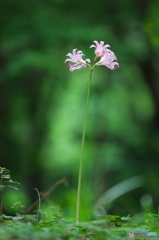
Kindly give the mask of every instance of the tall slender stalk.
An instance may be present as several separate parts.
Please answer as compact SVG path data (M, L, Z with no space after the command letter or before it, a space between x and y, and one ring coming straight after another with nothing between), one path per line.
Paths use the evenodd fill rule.
M90 66L91 60L89 59L84 60L83 57L84 55L82 51L77 51L77 49L73 49L72 53L68 53L65 62L69 62L69 70L72 72L78 69L78 70L83 68L87 66L90 68L90 73L87 96L86 101L85 113L84 120L83 131L81 147L80 162L79 166L78 187L77 195L76 216L76 223L80 222L79 221L80 215L80 204L81 190L82 170L82 166L84 150L85 136L87 119L88 111L89 95L90 97L91 82L93 70L96 67L101 65L113 70L117 69L119 66L118 62L115 62L117 59L114 53L110 50L107 48L111 46L107 44L105 45L104 41L99 42L95 40L93 45L90 46L90 48L95 48L95 57L93 63L93 67L92 64ZM100 58L99 60L98 62L98 58Z
M76 224L78 224L80 216L80 203L81 189L82 173L83 158L84 152L85 136L87 120L88 111L88 107L90 94L91 84L93 68L91 69L90 70L90 74L88 88L86 101L85 110L84 121L82 137L81 148L80 159L79 168L78 183L77 198L76 215Z

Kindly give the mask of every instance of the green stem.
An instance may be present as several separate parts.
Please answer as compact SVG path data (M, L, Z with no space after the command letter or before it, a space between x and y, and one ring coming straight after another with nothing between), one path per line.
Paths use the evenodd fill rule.
M78 224L80 215L80 202L81 188L82 172L83 157L84 151L85 136L87 120L88 110L89 99L91 86L92 75L93 69L90 69L90 74L88 88L86 101L85 112L84 121L83 130L82 139L81 148L80 159L79 170L78 183L77 198L76 215L76 224Z

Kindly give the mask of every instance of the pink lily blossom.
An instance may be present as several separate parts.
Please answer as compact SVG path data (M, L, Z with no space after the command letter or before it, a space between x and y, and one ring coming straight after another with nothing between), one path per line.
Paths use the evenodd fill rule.
M81 51L77 51L77 49L73 49L73 52L72 53L68 53L66 56L70 57L66 59L65 62L69 62L70 71L73 71L77 69L81 69L87 66L89 66L88 62L89 63L91 62L90 59L83 60L82 56L84 56L83 52Z
M114 53L115 52L110 51L112 50L107 50L103 55L100 60L96 63L95 62L95 66L97 66L101 65L105 66L110 69L113 70L117 69L118 67L119 69L119 65L118 62L114 61L116 62L113 61L118 59L116 57Z
M97 41L92 41L96 44L91 45L90 48L95 47L95 52L94 52L96 56L96 59L98 57L102 57L105 52L109 51L107 48L111 46L107 44L105 45L104 46L104 41L100 41L100 43Z

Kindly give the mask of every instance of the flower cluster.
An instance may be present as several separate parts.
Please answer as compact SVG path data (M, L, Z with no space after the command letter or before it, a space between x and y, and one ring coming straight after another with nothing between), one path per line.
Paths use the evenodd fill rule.
M107 44L105 46L103 41L97 42L99 41L94 41L95 44L91 45L90 48L95 48L95 52L94 50L95 56L94 63L93 67L90 66L91 60L89 59L84 60L82 57L84 56L83 52L81 51L77 51L77 49L74 49L72 53L68 53L66 56L70 57L66 59L65 62L69 62L70 71L73 71L77 69L81 69L89 65L90 69L94 69L94 67L101 65L105 66L110 69L113 70L119 68L119 64L114 60L117 60L116 56L113 51L112 51L109 49L107 49L111 46ZM99 58L100 58L99 61L95 61Z

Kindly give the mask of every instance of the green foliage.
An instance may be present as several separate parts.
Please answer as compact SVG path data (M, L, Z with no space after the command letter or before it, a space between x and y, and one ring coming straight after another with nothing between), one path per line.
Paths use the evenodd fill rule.
M104 216L102 219L93 221L80 223L77 225L70 220L62 217L60 212L60 218L59 215L59 206L55 207L55 205L53 209L54 215L54 219L47 218L42 215L39 224L33 221L26 216L21 218L14 217L6 218L1 221L0 229L0 233L4 240L8 240L11 238L15 238L19 240L27 239L31 238L37 240L46 239L59 239L84 240L86 239L91 240L95 240L97 239L102 240L106 239L111 240L117 240L128 239L130 232L140 233L151 232L155 232L158 236L159 232L158 220L159 216L154 214L149 214L147 222L147 216L145 215L146 219L142 222L137 222L134 218L129 216L125 217L121 217L117 216L109 215ZM146 239L140 236L134 239ZM153 239L158 239L158 237L153 237ZM153 225L151 224L153 220Z
M21 202L20 200L19 202L15 202L11 208L14 208L17 215L23 212L23 210L25 207Z
M12 180L10 175L10 171L8 169L1 167L0 168L0 215L2 214L2 210L3 206L2 199L3 192L5 188L10 188L15 190L19 190L18 188L13 185L15 184L19 184L19 183Z
M38 190L36 189L38 193L38 200L32 205L38 204L40 200L38 212L34 215L20 214L24 208L23 204L19 201L14 203L13 208L16 216L9 216L2 214L0 217L0 235L3 240L17 239L18 240L27 240L31 239L38 240L59 239L64 240L68 239L75 240L97 240L95 239L104 240L117 240L128 239L130 232L141 233L152 232L159 235L159 215L148 212L143 216L142 221L138 221L136 217L131 217L130 215L121 217L117 215L105 215L99 216L96 220L86 221L75 223L75 219L70 219L63 216L63 211L59 205L48 205L47 206L45 202L41 207L41 200ZM10 173L7 169L1 167L1 176L2 182L4 186L11 180ZM65 180L61 179L52 186L45 195L46 199L54 188L59 184L65 182ZM134 239L145 239L140 236L138 236ZM153 239L157 239L157 237L153 237Z
M23 195L30 201L34 197L33 188L45 190L60 178L66 177L69 183L67 189L63 186L58 187L55 194L51 195L50 199L56 205L60 204L67 216L74 217L77 181L78 156L82 130L83 109L87 87L88 69L84 69L80 72L68 73L68 67L64 65L65 55L74 48L82 49L86 56L91 59L93 54L89 47L93 40L102 40L111 45L112 49L116 54L121 67L115 73L103 68L96 70L92 80L92 88L86 137L85 160L85 169L83 173L83 184L85 188L83 195L82 212L90 211L97 199L114 186L123 181L138 176L144 178L139 190L131 182L128 188L133 190L120 195L109 207L105 206L108 214L121 215L140 213L141 209L140 200L145 193L152 196L153 204L156 209L158 202L158 177L159 167L156 163L159 158L159 117L158 80L159 76L158 57L159 36L158 31L159 11L158 0L146 1L123 0L117 1L104 1L42 0L24 1L0 0L0 13L1 17L0 26L1 31L0 38L0 65L1 75L0 86L1 92L0 123L2 127L1 136L2 141L0 155L1 165L11 169L19 182L23 183ZM5 202L7 211L13 203ZM118 190L120 194L121 186Z
M7 185L11 183L12 184L19 184L19 183L12 180L10 175L10 171L8 169L1 167L0 168L0 190L1 192L7 187L11 188L15 190L20 190L14 186L10 185Z

